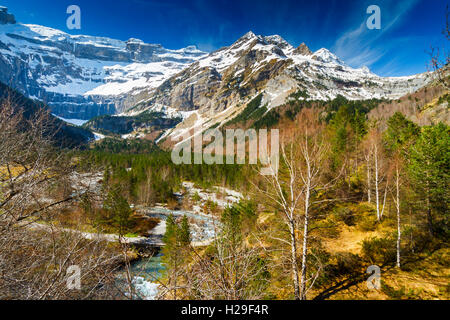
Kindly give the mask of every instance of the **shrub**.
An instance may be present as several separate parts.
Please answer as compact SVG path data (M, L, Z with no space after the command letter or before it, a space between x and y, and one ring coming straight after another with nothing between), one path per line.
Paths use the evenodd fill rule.
M425 232L419 228L415 227L406 226L402 233L402 238L405 245L404 249L402 249L404 255L410 254L414 255L414 253L418 252L422 252L426 250L433 250L433 249L437 243L433 239L428 232Z
M199 194L197 193L199 192L195 192L192 196L192 200L195 202L197 202L201 201L201 198Z
M381 238L373 237L375 238L365 239L362 244L362 253L363 257L371 263L381 265L395 261L396 257L396 249L395 240L391 238Z
M355 225L356 218L354 213L350 208L346 207L337 207L334 211L333 213L337 220L340 221L344 222L347 226L351 226Z
M336 263L334 266L334 270L335 276L342 275L346 275L360 272L361 267L362 269L361 257L355 254L347 252L340 252L335 254Z
M363 267L361 258L357 255L347 252L339 252L327 258L321 262L325 262L324 269L321 275L318 279L318 284L323 285L334 282L337 279L341 277L346 277L355 275L360 274Z
M365 231L374 231L376 228L378 223L375 212L369 212L365 211L357 217L357 225L360 230Z
M211 212L214 213L218 212L218 207L219 209L217 202L213 201L209 199L208 199L205 204L205 206L207 210L207 212Z

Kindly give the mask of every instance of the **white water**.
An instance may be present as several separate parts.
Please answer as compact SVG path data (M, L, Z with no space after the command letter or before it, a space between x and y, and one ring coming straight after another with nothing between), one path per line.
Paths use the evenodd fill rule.
M155 300L158 294L158 290L159 286L157 283L155 283L145 280L145 278L144 277L136 276L135 278L134 276L132 283L138 295L144 300Z
M192 241L206 241L212 239L215 234L215 222L212 217L201 214L197 214L187 211L171 210L161 207L154 207L152 208L141 208L139 211L151 217L157 217L161 219L161 222L153 231L150 236L162 238L165 232L167 218L171 213L176 218L187 216L190 222ZM156 281L161 278L164 268L161 259L162 253L148 259L143 259L133 264L131 269L133 276L132 283L136 292L138 299L147 300L154 300L157 298L159 285Z
M162 254L158 254L148 259L143 259L133 264L131 270L134 275L132 282L137 295L139 299L148 300L155 300L158 294L159 285L155 282L161 278L164 271L164 267L161 260Z

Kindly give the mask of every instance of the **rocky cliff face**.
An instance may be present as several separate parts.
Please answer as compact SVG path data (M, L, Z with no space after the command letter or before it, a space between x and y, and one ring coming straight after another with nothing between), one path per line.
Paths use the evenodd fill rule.
M167 130L177 125L181 120L177 118L166 118L163 114L156 112L151 113L145 113L138 116L116 116L106 115L94 118L82 126L93 131L107 134L126 135L135 132L145 132L149 133L155 131Z
M135 97L142 88L156 87L166 79L182 70L188 65L205 54L193 47L176 50L168 50L157 44L147 44L137 39L131 39L126 42L107 38L77 35L73 36L58 30L35 25L0 23L0 81L10 85L29 97L47 102L54 113L65 118L90 119L101 114L114 114L138 102L128 97L132 90ZM0 10L0 21L11 21L10 15Z
M6 7L0 6L0 24L15 24L16 22L14 15L8 13L8 9Z

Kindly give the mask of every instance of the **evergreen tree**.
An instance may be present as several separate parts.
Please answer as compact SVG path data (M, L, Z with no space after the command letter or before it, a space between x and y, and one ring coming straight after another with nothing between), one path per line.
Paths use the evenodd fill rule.
M183 217L180 227L172 214L166 220L166 231L163 237L164 245L163 250L163 261L165 264L168 271L168 286L173 293L173 298L177 300L177 284L186 274L181 270L186 267L189 247L191 240L190 229L187 217Z
M420 135L416 142L411 148L410 167L409 167L411 176L414 180L414 185L419 196L423 195L426 209L429 234L434 234L434 215L439 214L438 218L443 219L445 228L448 228L449 187L450 183L449 175L450 161L450 127L441 123L434 126L423 127Z
M226 245L230 247L231 250L236 249L240 243L242 239L242 220L241 213L237 206L227 207L224 211L221 218L222 226L221 239L226 239Z
M173 215L171 213L166 221L166 230L163 239L164 244L163 251L163 259L168 266L170 267L176 257L177 251L177 238L178 228L177 224Z
M406 179L406 173L404 169L404 163L409 159L409 149L416 139L420 132L420 128L416 124L409 120L400 112L396 112L393 116L388 119L387 124L387 128L383 136L385 148L389 156L389 160L394 183L393 201L396 209L397 217L397 226L396 257L397 258L396 265L399 269L401 265L401 246L402 224L401 213L402 209L405 205L403 200L404 196L402 195L403 183Z
M131 226L131 214L132 212L126 198L122 196L120 192L120 188L114 186L108 193L105 200L103 205L104 209L108 211L111 224L116 228L120 235L124 235Z
M187 216L185 214L182 219L181 225L179 229L179 236L178 238L180 246L183 247L189 246L189 245L191 242L191 236L190 227Z
M393 152L397 150L403 153L414 143L415 139L419 136L420 132L420 128L413 122L409 120L400 112L396 112L393 116L388 119L387 124L387 128L384 134L384 139L386 143L386 146L389 151Z

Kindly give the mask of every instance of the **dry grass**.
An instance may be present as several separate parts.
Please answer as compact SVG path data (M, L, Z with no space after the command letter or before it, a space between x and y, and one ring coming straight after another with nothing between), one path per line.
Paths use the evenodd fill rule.
M379 230L371 231L363 231L359 230L356 226L351 226L342 225L339 229L340 232L338 237L335 239L326 239L322 241L324 247L331 253L343 252L347 252L355 254L361 254L361 249L362 241L368 238L374 237L378 236L379 238L382 234Z
M332 296L331 299L336 300L347 300L351 299L360 300L386 300L393 299L398 300L402 299L437 300L446 300L450 299L450 277L449 258L450 250L446 247L435 252L431 255L415 263L408 264L404 266L404 270L400 270L394 267L381 268L381 280L382 286L380 290L369 290L365 282L362 282L352 287L342 291ZM446 261L446 265L441 264Z
M381 274L382 288L379 290L369 290L365 281L337 293L330 297L330 299L345 300L351 299L362 300L417 299L431 300L436 299L444 299L446 300L450 298L450 248L442 248L428 255L424 254L420 254L415 261L408 262L403 265L401 270L391 266L382 267ZM361 245L363 240L372 237L382 237L387 231L391 231L389 228L381 225L374 231L361 231L355 226L350 226L343 225L339 227L339 236L335 239L328 239L324 240L323 244L327 251L331 253L346 252L361 255Z

